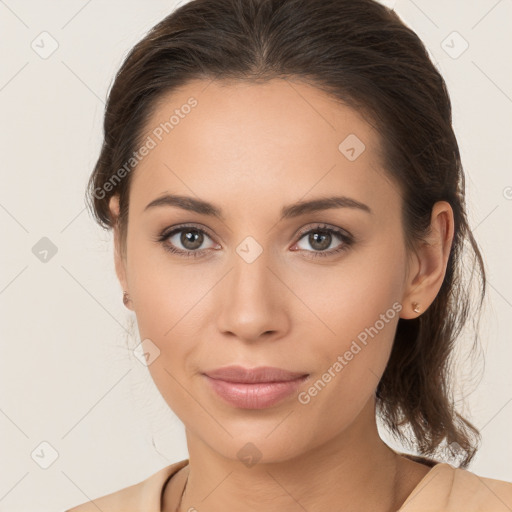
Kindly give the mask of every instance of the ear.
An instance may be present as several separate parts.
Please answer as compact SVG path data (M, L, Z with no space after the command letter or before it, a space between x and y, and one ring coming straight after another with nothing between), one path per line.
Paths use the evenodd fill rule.
M119 212L119 196L115 195L110 198L109 203L109 207L111 214L113 227L114 241L114 256L115 270L119 281L123 290L128 292L128 285L126 277L126 262L122 255L120 233L118 224Z
M435 299L442 285L446 272L446 268L454 236L454 224L453 211L449 203L445 201L438 201L433 207L431 217L430 231L425 242L421 242L410 259L406 281L406 287L402 303L403 307L400 317L406 319L415 318L425 311ZM412 302L419 303L420 313L413 312Z

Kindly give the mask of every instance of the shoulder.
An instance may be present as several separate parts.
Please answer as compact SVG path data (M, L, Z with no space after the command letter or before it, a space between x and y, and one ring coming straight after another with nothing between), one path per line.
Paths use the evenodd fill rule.
M419 483L398 512L433 512L437 511L450 512L459 512L463 510L467 512L510 512L512 508L512 483L480 476L470 471L454 467L445 463L440 463L433 467Z
M180 469L189 463L187 458L162 469L140 482L107 495L85 502L64 512L96 512L100 510L103 512L128 512L128 510L144 510L150 512L160 512L160 503L162 490L167 481Z
M472 506L474 510L494 510L499 511L504 510L508 511L512 510L512 483L500 480L483 477L469 471L461 469L452 469L453 473L453 493L456 498L468 508ZM479 507L475 509L475 505ZM492 503L493 508L490 507Z

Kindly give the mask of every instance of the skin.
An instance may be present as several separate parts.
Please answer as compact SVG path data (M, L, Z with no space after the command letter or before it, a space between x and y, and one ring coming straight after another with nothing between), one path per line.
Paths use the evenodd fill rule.
M119 231L114 229L116 271L122 287L131 295L129 306L136 314L141 340L149 338L161 352L148 368L165 401L185 425L189 455L188 482L181 510L220 511L371 510L376 512L396 510L430 469L398 455L380 439L375 422L375 390L389 357L398 320L417 317L410 303L419 302L422 312L434 301L443 281L453 235L453 212L446 201L434 205L428 241L409 254L406 250L402 223L400 191L380 164L380 136L358 113L310 85L296 81L276 79L266 83L193 81L164 98L144 130L147 135L193 95L199 103L138 165L132 178L126 247L121 246ZM312 374L299 391L307 390L345 352L359 333L376 322L397 301L404 308L306 405L298 402L296 394L274 406L262 410L240 409L224 403L208 386L201 372L231 364L252 367L266 365ZM168 253L155 238L166 228L189 222L206 230L198 259ZM335 192L369 205L373 213L351 208L334 208L279 221L282 206L331 195ZM320 250L298 231L321 225L347 230L355 240L345 251L325 257L314 257ZM143 211L147 204L164 193L185 195L209 201L223 210L224 220L167 205ZM355 134L367 147L355 161L349 161L337 147L350 134ZM254 238L264 251L250 264L235 251L248 235ZM250 441L261 452L261 459L249 468L236 455ZM195 251L193 244L183 245L179 233L166 241L183 250ZM334 234L324 253L345 243ZM172 483L165 490L164 510L170 512L169 495ZM113 216L119 214L116 196L109 202Z

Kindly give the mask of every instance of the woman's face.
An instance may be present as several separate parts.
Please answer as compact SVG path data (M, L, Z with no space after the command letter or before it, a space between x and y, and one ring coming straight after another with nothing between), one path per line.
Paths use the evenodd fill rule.
M374 392L387 363L406 290L407 257L401 221L401 196L380 165L378 134L353 110L337 103L313 86L282 80L275 80L262 84L195 81L164 99L145 128L146 150L132 177L125 261L117 261L118 276L131 297L141 337L153 379L168 404L185 425L188 435L228 458L235 459L252 443L264 462L286 460L341 436L373 407ZM249 368L269 366L310 375L293 393L270 405L260 402L260 408L235 406L216 393L204 373L231 364ZM165 202L148 207L150 203L164 196L182 196L213 205L195 211ZM333 197L346 197L320 209L297 206ZM184 253L169 253L169 246Z

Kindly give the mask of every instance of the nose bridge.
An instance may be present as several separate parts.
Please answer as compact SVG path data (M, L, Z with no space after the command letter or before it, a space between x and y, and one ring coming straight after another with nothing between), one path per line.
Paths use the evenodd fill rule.
M270 256L270 252L268 248L264 248L263 243L259 243L253 236L247 236L235 249L232 260L233 270L230 282L231 292L232 296L242 301L246 298L252 301L265 301L271 298L270 281L273 277L272 272L267 268L271 265Z
M224 332L230 332L244 339L254 339L264 332L273 331L281 331L284 327L286 316L282 296L279 292L278 288L283 286L276 277L272 271L271 251L258 242L255 238L248 236L234 248L230 264L231 270L223 287L223 297L219 302L221 309L218 318L218 327Z

